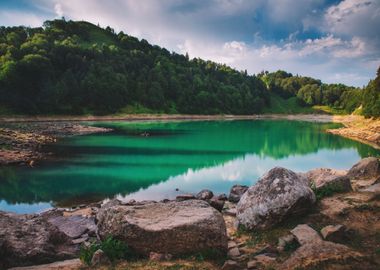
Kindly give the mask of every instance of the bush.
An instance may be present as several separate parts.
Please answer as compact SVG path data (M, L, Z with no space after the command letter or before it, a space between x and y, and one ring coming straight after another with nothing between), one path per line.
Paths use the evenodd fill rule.
M311 183L311 188L315 194L316 196L317 201L321 200L322 198L331 196L337 193L340 193L345 191L344 187L340 184L334 183L328 184L320 188L317 188L314 182Z
M94 253L100 248L110 260L111 262L115 262L116 260L123 259L129 259L135 257L135 255L124 242L114 239L111 235L103 241L99 243L93 243L88 247L82 246L80 252L80 258L85 264L90 265Z

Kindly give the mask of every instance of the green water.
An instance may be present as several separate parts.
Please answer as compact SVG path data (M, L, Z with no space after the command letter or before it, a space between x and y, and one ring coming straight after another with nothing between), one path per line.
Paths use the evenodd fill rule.
M67 138L54 145L48 146L45 150L54 153L56 160L43 163L34 168L6 167L0 169L0 209L22 213L29 212L37 212L53 206L69 206L116 197L127 200L160 200L166 198L173 198L181 192L196 192L205 188L211 189L216 193L227 193L233 184L253 185L263 173L276 166L281 166L297 171L305 171L319 167L346 169L363 157L380 154L377 150L363 144L323 132L329 128L335 128L338 124L326 124L305 122L260 120L261 121L202 121L168 122L124 122L86 123L92 125L114 128L115 132L72 137ZM150 136L141 136L145 133Z

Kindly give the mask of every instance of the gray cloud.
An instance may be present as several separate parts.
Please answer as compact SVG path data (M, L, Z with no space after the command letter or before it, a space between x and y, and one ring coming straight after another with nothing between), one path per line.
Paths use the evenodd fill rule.
M288 0L210 0L206 1L190 0L115 0L111 1L91 0L35 0L34 3L40 15L3 10L0 13L0 24L25 24L34 26L46 19L63 16L75 20L86 20L104 27L108 25L116 29L178 52L188 52L191 57L199 57L229 64L241 70L246 69L252 74L265 69L269 70L284 69L297 73L317 77L329 82L341 82L361 86L373 77L380 62L379 52L380 42L378 27L380 23L380 0L345 0L333 5L327 5L328 0L312 0L296 1ZM22 19L22 14L27 15Z

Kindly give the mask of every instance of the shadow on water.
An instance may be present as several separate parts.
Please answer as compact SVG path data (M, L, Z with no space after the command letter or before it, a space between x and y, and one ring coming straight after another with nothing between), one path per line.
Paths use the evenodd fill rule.
M224 192L228 192L229 187L236 183L252 184L263 173L262 168L269 168L280 165L289 166L290 169L301 171L317 167L326 167L347 168L363 156L379 155L379 151L360 143L323 132L340 125L334 124L287 121L263 121L199 121L177 122L117 122L97 123L93 125L115 128L113 133L86 135L67 138L56 144L44 147L44 151L53 152L58 159L41 163L37 168L26 168L8 167L0 168L0 208L7 210L8 206L20 203L36 204L42 202L50 202L55 205L66 206L109 198L118 194L125 195L137 193L148 200L153 194L148 192L164 193L177 188L173 183L190 191L196 191L206 187L212 187ZM220 182L225 178L231 182ZM154 194L157 199L161 195ZM224 176L231 171L230 175Z

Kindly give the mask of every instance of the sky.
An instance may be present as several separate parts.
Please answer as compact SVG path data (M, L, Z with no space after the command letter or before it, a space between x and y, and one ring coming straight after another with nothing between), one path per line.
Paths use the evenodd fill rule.
M370 79L374 78L380 63L380 0L106 0L0 0L0 25L10 26L21 25L36 27L41 26L44 21L64 17L68 20L85 20L104 27L108 26L131 35L148 40L149 42L179 53L188 53L191 58L196 57L227 64L239 70L246 70L251 74L258 73L263 70L274 71L281 69L296 74L318 78L327 83L342 83L360 87L366 85Z

